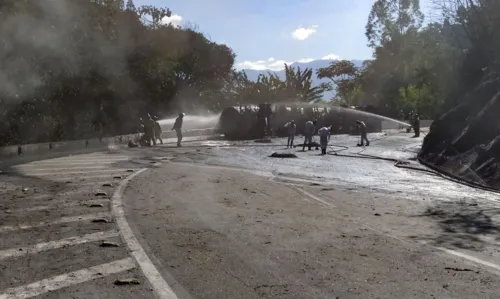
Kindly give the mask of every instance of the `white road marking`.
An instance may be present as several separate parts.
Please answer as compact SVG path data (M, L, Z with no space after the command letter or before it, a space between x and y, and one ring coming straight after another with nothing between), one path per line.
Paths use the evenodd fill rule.
M98 218L108 218L111 216L109 212L100 212L102 213L97 213L84 215L64 217L58 219L53 221L45 221L37 223L31 224L21 224L9 226L0 226L0 233L8 232L12 231L23 230L40 227L60 224L73 222L84 221L90 220Z
M61 168L56 167L44 168L40 168L32 167L34 168L24 167L14 167L12 168L19 170L17 171L30 172L34 170L37 171L55 171L59 172L77 169L105 169L109 168L109 166L103 165L85 166L85 167L80 166L76 167L68 167L65 163L64 167L59 167ZM44 167L46 167L45 164Z
M120 183L112 198L112 210L121 234L130 250L130 252L139 265L142 271L150 283L160 299L176 299L178 298L168 284L164 279L156 267L155 267L135 236L126 219L123 207L122 195L129 181L146 170L148 169L142 169L129 176Z
M44 251L60 248L66 246L71 246L108 239L109 238L116 237L119 235L117 231L107 231L105 232L99 232L91 234L87 234L79 237L72 237L64 239L40 243L31 246L20 248L13 248L5 250L0 250L0 260L9 258L22 256L30 254L35 254Z
M65 175L78 174L99 173L116 173L125 172L129 169L101 169L103 170L98 170L78 171L72 171L66 172L68 171L56 173L52 172L42 172L38 173L37 171L26 171L25 173L31 176L35 176L39 177L48 176Z
M122 161L127 161L130 159L129 157L125 159L123 158L106 158L100 159L84 158L80 159L52 160L45 160L18 165L18 166L33 167L38 166L59 165L63 164L72 165L83 165L95 163L99 163L110 164Z
M86 180L97 179L101 180L102 178L106 178L111 180L115 175L124 175L121 173L114 173L116 174L98 175L87 176L69 177L58 177L57 179L53 179L50 181L57 182L62 182L60 183L68 182L75 183L75 181L79 181L75 184L80 185L81 185L80 179L81 180Z
M437 247L427 243L428 242L422 242L422 244L435 248L451 255L457 256L480 265L486 266L496 271L489 271L497 275L500 275L500 265L480 259L462 252L457 251L441 247ZM385 235L392 238L405 243L409 242L386 232L381 231L375 228L361 224L364 227L380 234ZM309 193L299 188L295 187L297 191L301 192L305 195L313 199L321 202L325 204L330 205L329 203L325 202L320 198Z
M324 200L308 192L297 186L290 184L291 187L300 193L301 193L306 196L319 202L326 206L331 208L335 208L335 205Z
M98 200L88 200L90 201L82 200L70 202L51 201L51 205L42 205L25 208L11 209L7 209L9 212L9 214L14 214L18 213L23 214L29 212L46 210L55 209L60 209L65 207L84 206L88 206L94 204L101 204L105 205L110 202L109 199L102 199Z
M434 247L444 252L467 260L493 269L495 274L500 275L500 265L480 259L476 257L457 251L441 247Z
M136 266L132 258L127 258L108 263L56 276L29 284L22 286L12 288L5 290L3 294L0 294L0 299L25 299L34 297L53 291L92 280L104 277L105 276L122 272L135 268Z

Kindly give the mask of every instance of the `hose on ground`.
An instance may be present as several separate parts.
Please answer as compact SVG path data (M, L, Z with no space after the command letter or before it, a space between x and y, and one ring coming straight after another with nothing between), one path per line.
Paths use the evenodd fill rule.
M419 158L418 159L419 162L430 169L415 167L408 165L408 163L394 158L381 157L362 153L366 148L353 155L339 154L334 150L327 152L327 154L340 157L345 157L363 159L381 160L393 162L395 167L402 168L423 172L431 175L438 176L447 180L470 187L482 190L496 193L500 193L500 190L488 186L473 182L465 180L464 179L449 173L444 173L437 168L438 167L433 166ZM330 148L334 146L344 148L341 150L346 150L350 147L338 145L331 144Z

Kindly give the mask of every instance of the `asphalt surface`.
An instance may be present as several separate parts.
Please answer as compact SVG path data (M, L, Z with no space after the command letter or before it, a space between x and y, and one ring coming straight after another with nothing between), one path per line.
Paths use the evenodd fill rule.
M466 187L426 171L414 159L422 138L411 138L410 134L392 131L385 134L371 134L371 147L356 147L356 136L332 136L330 154L322 157L316 150L285 149L283 139L275 139L272 144L188 139L180 149L169 143L155 148L122 149L36 161L13 166L0 175L0 267L3 278L0 282L0 298L156 298L203 298L498 298L500 266L497 235L499 228L497 194ZM116 210L116 200L124 211L132 235L125 233ZM129 175L138 175L129 181L123 197L111 197ZM400 159L418 170L395 167L393 162L372 157ZM294 152L298 158L280 159L267 157L274 152ZM135 279L138 284L114 285L117 279ZM110 247L101 247L103 241L109 242ZM143 251L148 258L140 258ZM354 155L360 158L339 156Z

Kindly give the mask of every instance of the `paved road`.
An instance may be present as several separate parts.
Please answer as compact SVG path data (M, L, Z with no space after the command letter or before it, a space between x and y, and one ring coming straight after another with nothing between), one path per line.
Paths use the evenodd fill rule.
M145 280L121 238L111 211L111 197L119 182L144 165L129 162L130 156L117 153L94 153L39 161L15 166L8 170L11 173L0 176L0 267L2 275L0 282L0 298L111 298L152 298L151 286ZM141 284L135 285L115 286L115 280L137 278ZM102 247L103 242L109 242L110 247Z
M153 298L158 294L160 299L207 298L497 298L500 290L500 254L496 237L500 230L497 195L462 186L432 175L395 168L392 162L318 155L315 151L297 152L298 159L273 159L266 157L272 152L286 150L280 145L259 145L249 142L203 141L194 140L177 149L170 144L150 149L127 149L44 160L15 166L0 176L0 267L3 279L0 283L0 298ZM366 153L411 160L419 141L397 133L391 136L373 135L372 139L381 138L366 149ZM130 181L123 197L125 217L121 213L121 197L110 198L129 175L138 175ZM332 141L340 145L355 145L355 137L337 136ZM141 284L116 286L115 280L135 278ZM342 153L356 154L361 148L351 147ZM103 241L114 243L117 247L100 247ZM97 196L97 191L104 191L107 195Z

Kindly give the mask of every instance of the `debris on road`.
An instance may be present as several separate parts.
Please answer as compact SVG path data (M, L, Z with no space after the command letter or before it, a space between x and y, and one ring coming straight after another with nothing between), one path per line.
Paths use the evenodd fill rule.
M270 157L277 158L297 158L297 156L293 153L280 153L274 152L274 153L270 155Z
M132 278L128 278L130 279L119 279L114 282L115 285L120 285L118 286L127 285L138 285L140 284L139 280Z
M120 245L118 243L106 241L103 241L100 245L100 247L119 247Z
M446 270L448 270L462 272L470 272L468 271L472 272L473 271L472 269L464 268L448 267L443 268Z
M91 221L94 223L110 223L113 221L103 218L98 218Z

